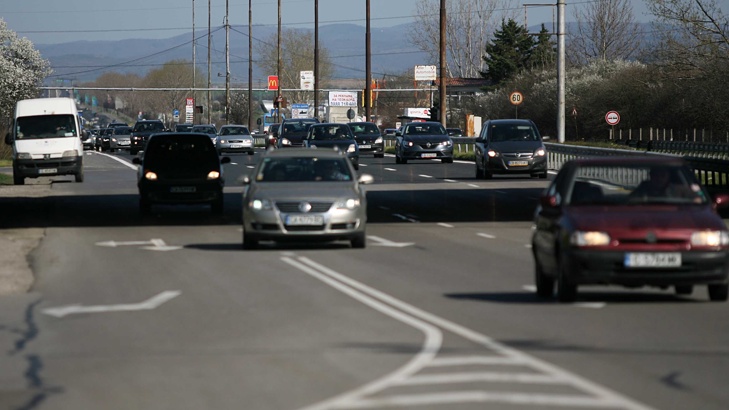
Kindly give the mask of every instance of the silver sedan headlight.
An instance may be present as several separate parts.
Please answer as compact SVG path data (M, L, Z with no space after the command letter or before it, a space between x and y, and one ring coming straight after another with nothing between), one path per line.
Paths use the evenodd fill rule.
M254 199L249 202L249 208L256 211L261 210L272 210L273 208L271 201L266 199Z
M351 198L349 199L338 200L335 204L335 208L338 209L345 209L352 210L358 208L360 205L360 200L358 199Z

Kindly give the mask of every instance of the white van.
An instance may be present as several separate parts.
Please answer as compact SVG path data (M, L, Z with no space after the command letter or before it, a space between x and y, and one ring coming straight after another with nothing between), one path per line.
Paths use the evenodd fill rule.
M5 142L13 147L13 177L15 185L23 185L26 177L31 178L56 175L74 175L76 182L83 182L83 158L82 131L75 102L72 98L39 98L18 101L16 105L13 128L5 137Z

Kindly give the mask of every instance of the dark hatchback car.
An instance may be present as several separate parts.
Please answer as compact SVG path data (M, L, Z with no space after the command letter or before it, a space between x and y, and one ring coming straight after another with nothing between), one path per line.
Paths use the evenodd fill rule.
M148 214L153 204L210 204L213 213L222 214L224 205L223 194L224 181L222 164L231 162L229 157L219 157L215 146L208 135L191 133L163 133L152 136L149 140L143 158L135 157L132 162L139 165L138 172L139 206L141 214Z
M405 125L397 133L395 148L396 163L406 164L408 160L421 159L439 159L444 163L453 163L453 144L452 140L441 123L435 122L413 122Z
M628 287L653 286L663 288L673 287L678 295L689 295L695 285L707 285L710 300L725 301L728 295L727 277L729 270L729 230L714 209L729 203L729 195L721 194L712 199L682 159L670 157L614 157L576 160L566 163L542 195L535 213L535 228L532 239L537 294L542 297L552 297L556 283L557 298L563 302L575 301L579 285L616 285Z
M360 154L374 154L375 158L384 158L384 139L378 126L371 122L350 122L348 124L354 135L357 142Z
M308 127L313 124L319 123L319 120L315 118L299 118L295 119L286 119L280 124L277 139L277 148L300 147L304 146L303 140L307 133Z
M490 179L495 174L528 174L534 177L547 178L547 153L538 129L532 120L524 119L499 119L487 121L483 126L479 135L474 141L476 178Z
M355 169L359 170L359 150L357 142L348 125L343 123L319 123L310 125L303 141L304 147L311 148L320 148L337 150L346 154Z
M163 132L167 131L163 122L159 120L140 120L135 123L132 129L130 136L130 154L135 155L140 151L145 150L146 144L152 134Z

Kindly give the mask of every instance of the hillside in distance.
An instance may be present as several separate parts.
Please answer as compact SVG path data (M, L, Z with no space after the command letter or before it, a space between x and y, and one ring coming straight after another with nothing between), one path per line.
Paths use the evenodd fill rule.
M177 60L192 61L192 32L164 39L127 39L115 41L102 41L88 40L56 44L36 45L42 56L50 61L54 71L46 85L90 82L105 72L133 73L141 76L169 61ZM384 74L395 75L412 70L414 66L435 64L426 54L414 48L408 41L409 23L392 27L372 29L371 37L372 49L372 75L377 78ZM336 24L319 27L320 46L328 50L335 67L335 79L365 78L365 27L353 24ZM248 82L248 26L232 26L230 32L230 51L231 75L235 83ZM218 27L211 34L211 81L216 84L224 84L224 78L217 76L225 74L225 31ZM262 72L256 63L260 46L265 43L275 44L276 26L253 26L253 72L254 86L266 81L267 76L276 74ZM207 73L207 30L196 30L196 59L199 72Z

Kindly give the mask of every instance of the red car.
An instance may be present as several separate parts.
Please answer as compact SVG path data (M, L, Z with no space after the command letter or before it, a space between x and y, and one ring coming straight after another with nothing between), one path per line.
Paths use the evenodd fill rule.
M654 286L661 288L673 287L678 295L690 295L695 285L706 285L711 301L726 301L728 296L729 248L729 230L715 210L729 203L729 195L719 194L712 199L682 158L666 157L618 157L575 160L565 164L542 196L535 212L535 228L532 239L537 295L550 298L556 289L558 301L574 302L580 285L618 285L628 287Z

